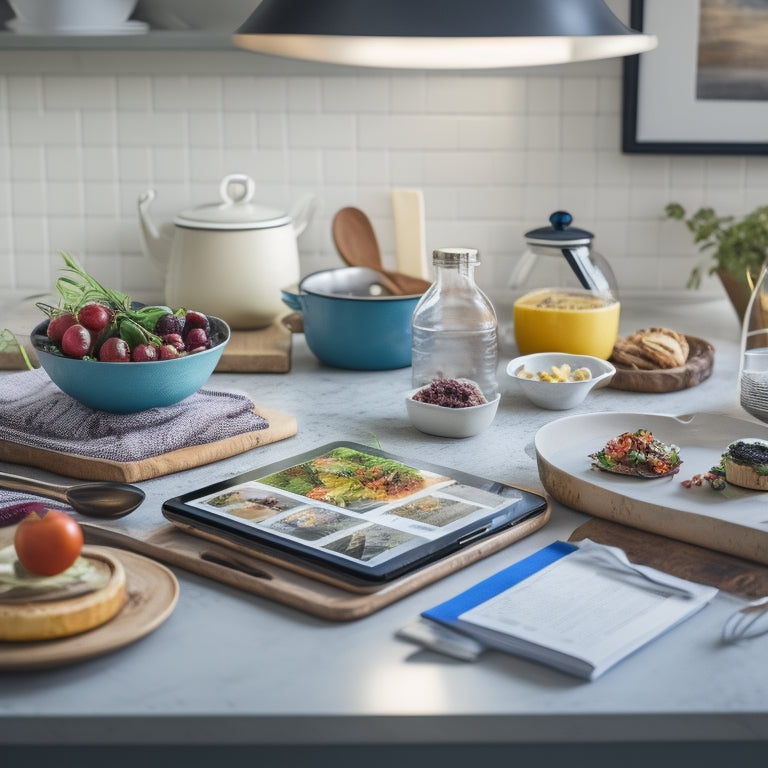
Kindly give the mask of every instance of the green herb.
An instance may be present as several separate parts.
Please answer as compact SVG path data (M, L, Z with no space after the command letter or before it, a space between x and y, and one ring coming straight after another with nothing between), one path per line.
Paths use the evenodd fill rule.
M686 284L686 288L699 288L704 271L711 275L719 271L725 272L739 282L753 286L768 254L768 206L760 207L737 222L733 216L718 216L711 207L702 207L686 219L686 210L678 203L670 203L664 208L667 217L684 222L693 236L693 241L707 257L702 263L693 268Z
M26 366L30 371L34 368L24 347L19 343L14 334L10 329L0 329L0 352L11 352L15 351L19 352L23 359Z
M116 290L105 287L85 270L81 266L74 257L64 252L60 252L66 266L63 270L64 274L57 279L56 288L60 297L59 306L55 307L42 303L36 305L50 317L65 313L76 314L85 304L96 303L109 307L114 313L113 321L102 333L102 340L117 333L133 350L137 344L161 345L162 340L152 332L160 316L169 314L170 310L166 307L147 306L137 308L133 306L129 296ZM176 314L183 314L185 310L179 309Z

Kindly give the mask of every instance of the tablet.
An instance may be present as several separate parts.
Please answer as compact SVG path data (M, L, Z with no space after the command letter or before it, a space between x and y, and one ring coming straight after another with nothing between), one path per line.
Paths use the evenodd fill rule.
M166 501L161 508L165 517L177 525L244 545L282 555L327 573L366 583L387 582L546 510L546 498L523 489L419 461L406 459L356 443L336 442Z

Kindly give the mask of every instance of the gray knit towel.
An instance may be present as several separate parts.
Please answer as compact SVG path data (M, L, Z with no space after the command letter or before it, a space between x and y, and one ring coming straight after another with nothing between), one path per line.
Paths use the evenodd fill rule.
M0 439L37 448L120 462L137 461L187 447L207 444L269 427L269 423L254 411L254 404L246 395L203 388L178 404L130 414L116 414L88 408L60 390L42 369L0 376Z

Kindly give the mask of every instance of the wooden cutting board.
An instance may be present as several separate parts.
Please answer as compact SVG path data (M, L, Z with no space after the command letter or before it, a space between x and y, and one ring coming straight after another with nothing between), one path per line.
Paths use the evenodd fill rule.
M170 524L141 535L122 532L99 522L82 522L86 542L125 548L144 555L328 620L349 621L365 617L422 588L506 547L538 530L550 519L550 509L548 505L542 512L506 530L482 540L440 560L382 586L350 589L331 580L323 581L313 577L307 570L281 564L278 558L254 549L191 535Z
M284 373L290 371L291 361L292 333L282 317L265 329L254 330L232 331L230 339L216 368L216 372L257 372Z
M269 423L268 428L241 434L216 442L186 447L146 459L122 462L54 451L7 441L0 441L0 461L39 467L58 474L79 479L124 482L132 483L215 462L261 446L291 437L297 433L298 427L295 417L286 413L258 405L253 409Z
M601 544L618 547L626 553L630 561L652 567L675 576L711 586L752 599L768 594L768 566L762 565L727 554L601 519L593 519L576 529L570 536L569 541L580 541L587 538Z

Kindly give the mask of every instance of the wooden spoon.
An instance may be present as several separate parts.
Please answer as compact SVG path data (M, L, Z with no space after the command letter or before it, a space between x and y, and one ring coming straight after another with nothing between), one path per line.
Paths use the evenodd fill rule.
M393 293L398 295L423 293L431 285L428 281L383 269L380 250L372 224L364 212L354 207L347 207L339 210L333 220L332 233L336 247L343 260L349 265L367 267L378 271L382 276L382 284Z

